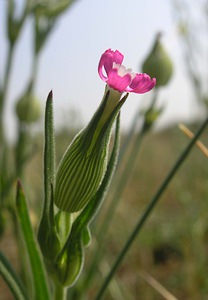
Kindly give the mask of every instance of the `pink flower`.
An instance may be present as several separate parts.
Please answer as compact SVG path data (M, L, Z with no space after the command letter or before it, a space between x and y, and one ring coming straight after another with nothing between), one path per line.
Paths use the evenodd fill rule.
M151 79L150 76L144 73L133 73L131 69L126 69L126 67L122 64L124 56L118 50L114 51L108 48L102 55L98 67L98 73L102 80L106 82L108 86L121 93L126 92L132 92L140 94L145 93L151 90L155 86L156 82L155 78Z

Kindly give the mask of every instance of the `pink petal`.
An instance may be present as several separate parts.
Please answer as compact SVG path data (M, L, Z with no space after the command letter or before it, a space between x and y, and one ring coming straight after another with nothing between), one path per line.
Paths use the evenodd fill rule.
M149 91L154 87L156 83L156 79L155 78L151 79L152 78L148 75L144 73L145 74L139 73L141 74L136 74L136 75L129 86L129 89L128 87L127 91L141 94Z
M122 93L126 90L131 81L131 76L130 74L126 74L126 75L121 77L121 76L118 75L118 71L117 69L113 69L109 72L108 77L107 84L114 89Z
M115 62L117 64L121 65L123 61L124 57L124 55L117 50L115 51L113 51L109 49L109 50L113 52L113 62Z
M102 55L98 66L98 70L99 76L100 76L102 80L107 81L109 71L112 69L114 61L117 64L121 64L123 60L124 57L118 50L114 51L110 50L112 49L107 49ZM106 76L103 72L103 68L105 70L106 74Z

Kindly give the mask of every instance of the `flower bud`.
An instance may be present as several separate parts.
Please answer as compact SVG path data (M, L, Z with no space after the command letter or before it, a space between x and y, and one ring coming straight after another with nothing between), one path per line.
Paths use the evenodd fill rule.
M36 122L39 119L41 115L41 110L39 101L30 94L27 94L25 95L19 99L16 105L16 113L18 117L18 118L21 122L28 123Z
M107 89L102 102L87 127L78 134L67 149L62 159L58 169L56 177L55 196L55 204L62 210L70 212L75 212L80 210L87 204L97 191L101 183L105 173L107 165L108 151L111 129L116 116L128 95L120 99L121 93L112 89L107 88Z
M73 233L69 238L62 250L58 256L55 263L55 278L61 285L66 286L68 287L73 286L77 279L78 279L83 267L84 257L83 249L82 240L81 236L79 234L74 236Z
M157 87L162 86L167 84L171 77L173 72L173 66L170 58L160 40L161 34L158 34L155 41L154 45L150 53L145 60L142 67L143 72L148 73L151 77L155 77L157 81Z

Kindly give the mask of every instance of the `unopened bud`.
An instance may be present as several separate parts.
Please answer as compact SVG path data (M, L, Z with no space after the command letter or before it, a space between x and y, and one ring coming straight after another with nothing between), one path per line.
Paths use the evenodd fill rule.
M55 273L57 280L61 285L69 287L73 285L79 277L80 274L82 270L84 259L82 242L82 238L78 235L75 239L72 234L66 244L63 248L61 252L58 256L55 265L56 272Z
M150 53L145 60L142 67L143 71L144 72L148 74L152 77L155 77L157 81L157 87L165 85L168 83L172 75L173 71L173 67L172 62L163 45L160 40L160 38L161 34L158 34L155 41L154 45Z
M40 118L41 114L41 110L39 101L30 94L27 94L25 95L19 99L16 105L16 113L20 121L26 123L31 123L35 122Z
M80 210L87 204L97 191L101 183L105 173L107 165L109 140L113 123L118 113L126 98L127 97L120 98L122 94L111 89L106 92L103 100L88 126L77 135L68 148L60 163L56 176L55 199L55 204L62 210L70 212L75 212Z

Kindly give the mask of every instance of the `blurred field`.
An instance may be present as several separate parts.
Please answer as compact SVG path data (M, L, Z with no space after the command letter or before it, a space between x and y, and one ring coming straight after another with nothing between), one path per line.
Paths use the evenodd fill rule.
M178 299L201 300L208 299L208 166L207 158L195 147L168 188L148 221L145 225L142 232L138 237L119 270L113 290L104 297L104 299L128 299L154 300L165 299L156 290L158 285L150 286L149 275L157 281ZM140 216L178 157L188 142L188 138L176 127L161 132L151 133L145 137L127 186L115 214L107 237L102 237L106 239L105 256L99 272L93 285L88 291L89 299L93 299L102 279L100 272L106 274L108 267L114 260ZM40 204L42 200L42 137L38 137L32 140L37 144L37 152L27 166L23 182L30 204L31 210L38 215L40 211ZM57 135L57 162L73 135L65 129ZM15 255L7 234L1 242L0 247L16 261ZM108 206L116 180L120 176L117 171L109 194L99 215L92 226L98 224L103 212ZM93 255L94 239L92 244L86 251L86 265L88 265ZM208 146L208 129L200 139ZM4 300L9 299L2 292L0 299ZM197 125L189 126L194 131ZM114 298L121 293L122 298ZM34 218L34 225L38 220ZM120 172L124 171L119 167Z

